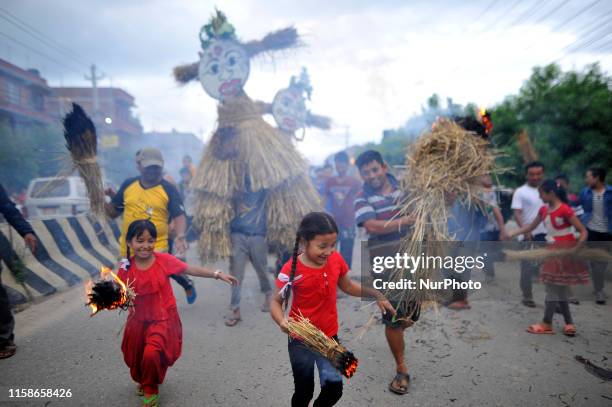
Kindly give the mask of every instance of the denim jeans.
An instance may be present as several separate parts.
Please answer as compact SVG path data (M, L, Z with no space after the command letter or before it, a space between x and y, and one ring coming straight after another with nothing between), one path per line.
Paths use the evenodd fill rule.
M232 253L230 259L229 271L231 275L238 279L239 284L231 287L231 299L230 308L235 311L240 308L241 296L241 288L247 261L250 261L254 268L259 280L261 292L267 295L271 294L272 290L267 269L267 259L268 247L265 236L255 235L247 235L240 233L231 233Z
M494 250L498 248L498 245L492 244L487 246L489 249L485 258L483 271L486 276L495 277L495 270L494 261L498 259L499 255L499 250ZM494 231L481 232L480 240L483 242L498 242L500 233L498 230L492 230Z
M521 265L520 286L524 299L533 299L532 288L533 283L532 278L534 275L538 275L539 269L539 262L529 261L521 261ZM535 234L532 240L538 242L542 242L546 241L546 234Z
M314 366L317 366L321 388L321 393L315 401L312 407L325 407L335 405L342 395L342 377L338 370L334 368L330 362L325 358L307 348L301 341L294 339L290 339L288 345L289 355L293 373L295 389L291 402L292 407L307 407L314 394Z
M349 228L339 228L339 251L341 255L347 264L350 270L352 266L352 261L354 244L356 233L355 227L353 226Z
M15 323L12 313L7 291L3 286L0 279L0 348L13 343L14 336L13 332ZM0 275L2 270L0 265Z

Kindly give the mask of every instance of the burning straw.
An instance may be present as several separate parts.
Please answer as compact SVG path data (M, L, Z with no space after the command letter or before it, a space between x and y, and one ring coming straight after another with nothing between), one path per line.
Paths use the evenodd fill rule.
M290 317L288 327L290 334L298 338L310 349L320 354L330 361L333 366L343 375L347 378L351 378L357 370L358 364L358 359L340 343L326 335L309 321L309 320L301 315L291 319Z
M97 162L97 139L95 125L78 104L74 103L72 105L73 110L63 118L64 134L67 143L66 146L70 152L74 167L77 169L86 186L92 212L97 215L102 215L104 211L105 196L104 195L104 189L100 167Z
M91 317L103 309L112 310L119 308L121 310L126 310L133 306L136 294L129 283L127 285L114 273L108 268L102 266L101 273L101 279L87 288L87 294L89 301L86 305L90 306L92 312Z
M418 256L422 254L429 256L441 255L442 249L441 242L452 240L448 233L447 220L450 215L446 200L452 194L469 205L480 205L481 178L492 171L496 155L487 140L449 120L441 120L433 126L432 130L422 135L408 150L406 160L406 170L401 187L410 194L402 203L400 216L411 215L416 219L412 231L402 243L402 251L411 256ZM413 301L420 304L436 299L433 291L417 289L404 291L402 300ZM397 270L392 274L393 279L409 278L417 282L422 279L434 279L438 270L420 269L413 274L405 275L403 270Z

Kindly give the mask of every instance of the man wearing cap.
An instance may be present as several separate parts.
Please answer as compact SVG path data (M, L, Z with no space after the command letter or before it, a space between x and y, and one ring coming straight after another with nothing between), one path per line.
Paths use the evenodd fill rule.
M186 218L181 197L176 187L163 178L163 167L164 163L162 153L157 148L142 148L136 155L136 161L140 176L127 179L116 193L111 190L107 190L107 195L111 196L111 202L105 205L106 212L109 217L115 218L123 214L122 229L120 239L121 259L127 255L127 251L125 237L129 226L134 220L148 219L155 224L157 231L155 251L168 252L169 223L174 221L174 229L176 233L174 240L174 251L177 256L185 255L187 247L185 236L186 230ZM177 280L185 289L189 304L195 300L195 290L191 284L186 285Z

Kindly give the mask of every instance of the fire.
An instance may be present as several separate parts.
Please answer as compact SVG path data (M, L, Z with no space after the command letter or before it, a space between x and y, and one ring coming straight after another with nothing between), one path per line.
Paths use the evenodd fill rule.
M483 107L480 107L479 113L479 117L482 123L485 127L485 130L488 136L491 132L493 128L493 124L491 120L491 116L489 112Z
M133 291L108 267L102 267L100 273L100 279L95 284L90 281L86 284L86 292L89 300L88 304L92 312L91 317L103 309L113 310L118 308L122 309L126 309L132 304L134 297Z
M355 359L351 361L351 362L346 368L344 373L345 377L350 378L354 375L357 369L358 365L358 361L359 360Z

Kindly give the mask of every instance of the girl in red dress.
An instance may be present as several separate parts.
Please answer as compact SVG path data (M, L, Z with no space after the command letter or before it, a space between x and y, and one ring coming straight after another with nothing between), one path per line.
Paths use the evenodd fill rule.
M546 286L545 313L542 323L532 325L528 327L527 331L534 334L553 334L552 321L555 310L559 309L564 317L565 321L564 334L573 337L576 333L576 328L573 323L569 307L569 286L588 283L589 276L586 264L582 261L570 255L566 255L546 259L541 267L540 278ZM552 250L574 248L586 240L587 236L586 228L578 219L568 204L565 190L553 180L547 180L538 188L541 198L546 205L540 209L539 214L532 223L512 232L510 237L533 231L542 221L546 225L547 231L548 248ZM572 225L580 234L577 242Z
M364 287L348 277L349 267L336 249L338 229L332 216L323 212L312 212L304 217L298 229L292 259L285 264L278 276L276 283L278 289L270 305L271 316L283 332L288 333L288 322L284 315L283 305L287 305L290 293L294 293L289 317L302 315L325 334L337 340L338 326L338 314L336 304L337 287L351 296L364 296L376 298L379 308L385 313L397 314L395 310L382 294L370 287ZM333 406L342 396L342 377L327 359L307 348L299 339L290 337L288 347L294 380L295 390L291 402L291 407L308 407L314 391L314 365L318 369L321 388L321 392L312 406L323 407ZM300 245L304 248L303 253L299 251Z
M219 271L212 271L202 267L191 266L166 253L153 252L157 233L154 224L148 220L139 220L130 224L126 234L127 250L129 262L121 267L118 274L119 278L132 286L136 294L135 302L128 315L121 348L133 379L139 384L138 391L142 398L143 406L158 406L158 387L163 381L168 367L173 365L180 355L182 343L182 327L169 278L173 274L185 273L194 276L219 279L233 285L238 283L236 279Z

